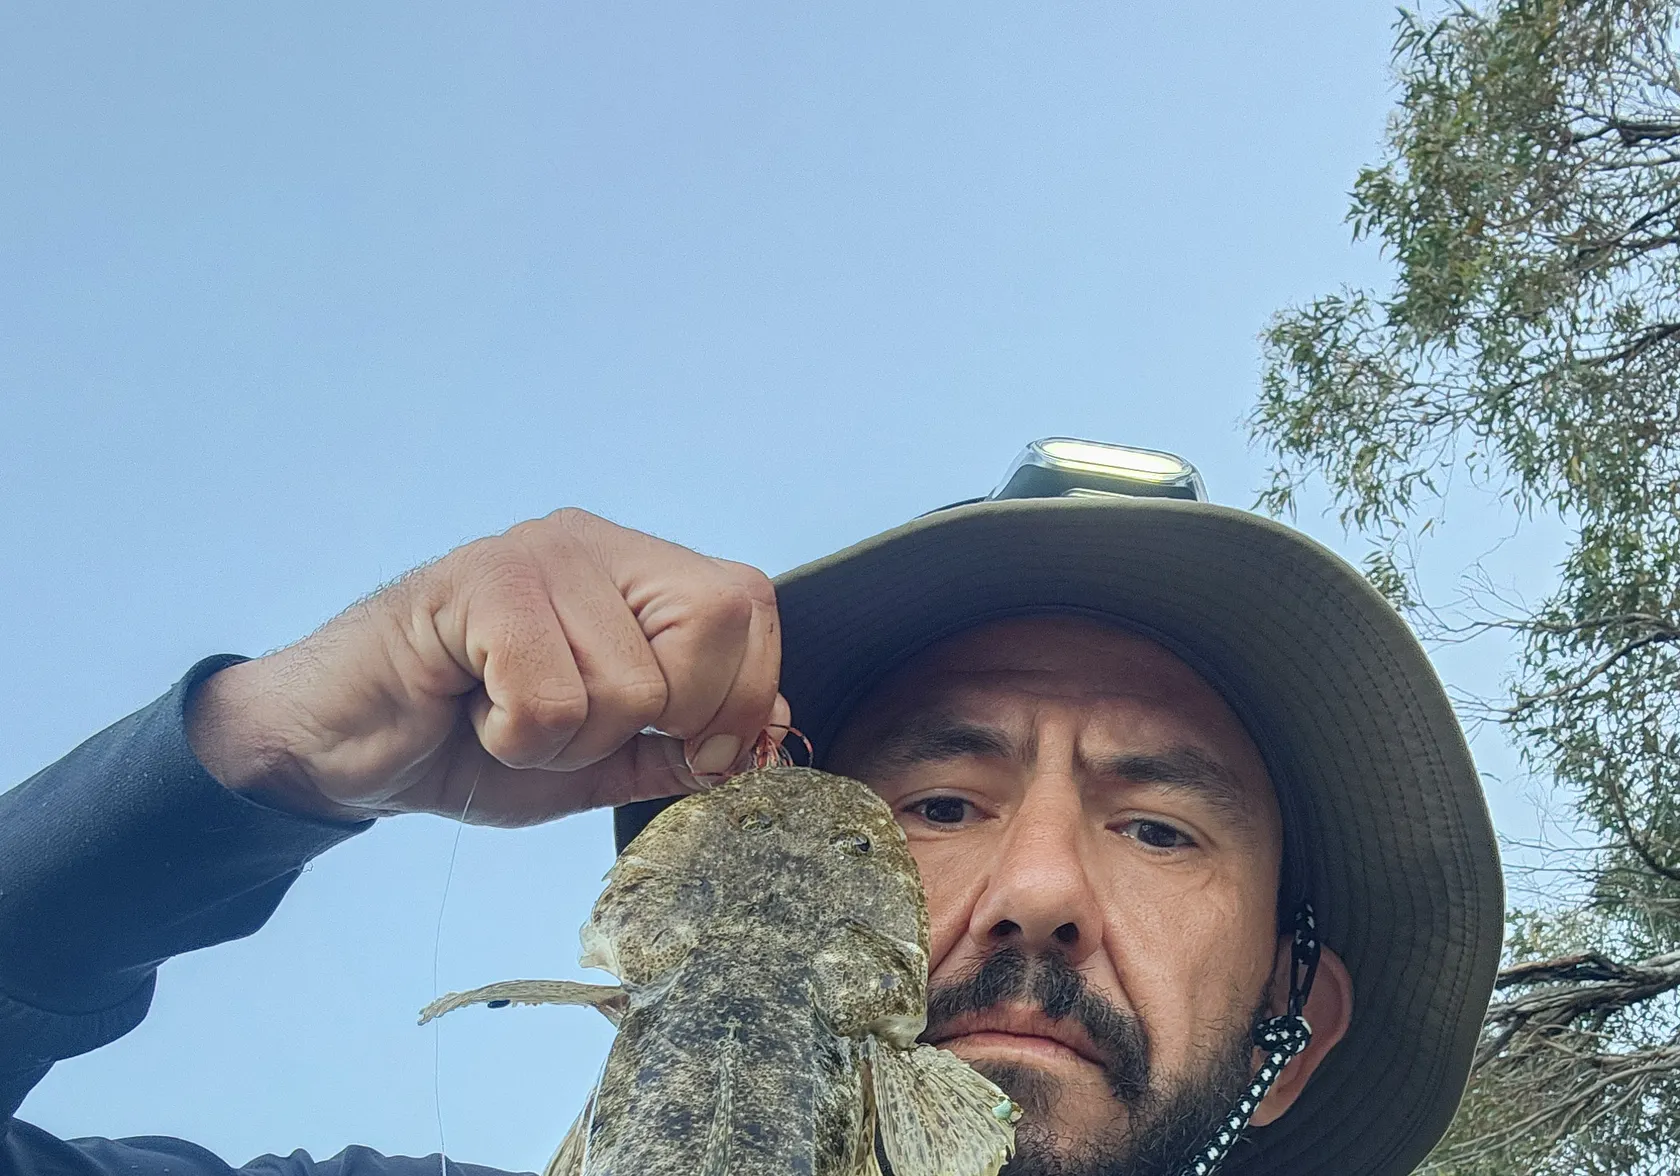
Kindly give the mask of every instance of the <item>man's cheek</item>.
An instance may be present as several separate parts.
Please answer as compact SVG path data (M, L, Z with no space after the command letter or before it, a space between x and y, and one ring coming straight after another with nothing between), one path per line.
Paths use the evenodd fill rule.
M939 965L962 940L974 901L980 889L980 868L972 853L962 853L955 845L912 841L910 847L920 872L929 911L930 939L930 971L936 971Z

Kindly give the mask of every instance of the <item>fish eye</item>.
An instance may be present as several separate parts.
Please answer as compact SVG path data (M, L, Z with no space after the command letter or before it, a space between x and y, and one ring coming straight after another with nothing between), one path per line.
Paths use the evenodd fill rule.
M866 834L854 831L840 834L833 839L832 844L843 852L856 856L865 856L872 851L873 843Z
M768 812L762 809L755 808L743 813L737 820L738 827L745 831L752 832L762 832L771 829L775 823L773 816Z

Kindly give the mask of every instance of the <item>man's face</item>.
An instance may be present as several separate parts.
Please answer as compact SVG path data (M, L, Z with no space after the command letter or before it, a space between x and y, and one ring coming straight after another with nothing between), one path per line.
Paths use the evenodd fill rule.
M922 874L931 917L929 1040L960 1055L1005 1087L1025 1108L1013 1173L1147 1171L1174 1163L1229 1106L1251 1072L1248 1030L1267 995L1278 945L1275 910L1282 846L1278 805L1259 753L1220 696L1182 661L1154 642L1083 618L1044 616L993 622L951 637L911 660L863 702L840 733L826 766L867 781L896 810Z

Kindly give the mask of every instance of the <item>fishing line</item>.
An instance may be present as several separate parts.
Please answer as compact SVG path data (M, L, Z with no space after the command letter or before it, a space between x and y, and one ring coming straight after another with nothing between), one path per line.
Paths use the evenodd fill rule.
M482 761L470 787L456 827L440 900L434 935L434 947L432 965L432 992L434 1001L441 996L440 985L441 936L453 873L468 815L483 769ZM434 1023L434 1107L439 1139L440 1176L448 1176L445 1130L441 1099L441 1027Z
M470 809L482 776L483 766L482 761L469 790L457 822L442 888L434 931L432 967L432 996L434 1001L441 997L441 942L449 895L460 846ZM441 1027L435 1020L433 1025L434 1063L433 1085L434 1111L439 1143L440 1176L450 1176L448 1168L446 1132L441 1097ZM593 1096L591 1096L591 1123L593 1119ZM606 1065L603 1060L602 1075Z

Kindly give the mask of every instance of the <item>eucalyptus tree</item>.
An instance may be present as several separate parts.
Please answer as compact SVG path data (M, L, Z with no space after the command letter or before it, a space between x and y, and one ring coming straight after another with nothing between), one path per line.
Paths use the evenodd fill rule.
M1491 0L1483 7L1399 16L1394 57L1398 96L1382 159L1357 175L1349 217L1355 236L1376 241L1394 267L1391 287L1343 290L1278 314L1265 332L1263 389L1250 425L1275 462L1262 505L1286 512L1315 478L1328 488L1345 524L1370 539L1369 576L1422 626L1505 630L1514 640L1507 693L1487 701L1534 771L1555 782L1594 843L1584 889L1512 913L1506 962L1464 1108L1424 1170L1439 1173L1650 1173L1680 1170L1680 607L1680 58L1675 49L1680 0ZM1412 557L1441 516L1456 479L1494 487L1523 520L1561 519L1570 539L1554 585L1533 604L1483 596L1468 621L1444 619L1420 594Z

